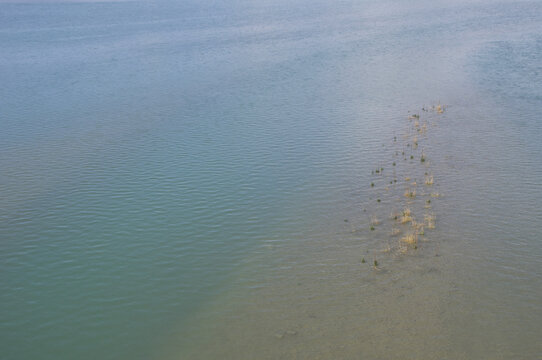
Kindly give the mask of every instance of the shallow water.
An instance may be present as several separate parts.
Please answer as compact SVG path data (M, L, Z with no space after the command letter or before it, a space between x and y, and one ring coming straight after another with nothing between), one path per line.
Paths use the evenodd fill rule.
M112 359L280 358L531 359L542 356L542 248L541 177L542 41L542 5L538 2L327 2L217 1L208 5L140 2L98 3L0 4L0 125L0 346L7 359L47 358ZM420 218L429 192L439 192L429 210L436 215L436 229L428 229L416 248L402 253L391 231L390 211L402 209L409 201L403 195L407 176L416 178L418 195L410 206ZM415 112L431 123L415 151L405 147ZM425 170L435 175L431 191L422 183ZM447 105L443 114L421 111L439 103ZM403 149L417 157L411 161L394 154ZM372 214L382 221L370 231ZM422 148L428 162L418 161ZM382 176L370 173L383 166ZM384 190L395 177L399 182Z

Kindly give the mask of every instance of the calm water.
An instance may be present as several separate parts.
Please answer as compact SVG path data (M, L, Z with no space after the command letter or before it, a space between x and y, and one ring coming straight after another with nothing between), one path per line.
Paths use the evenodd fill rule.
M0 3L0 347L3 359L360 359L542 359L542 138L542 3L534 1L248 1L220 0L211 2ZM430 211L436 215L436 228L427 231L417 248L402 252L389 234L394 225L388 214L409 205L421 216L426 199L433 199ZM430 125L417 150L406 146L414 112ZM411 202L402 195L409 176L416 177L418 197ZM432 191L423 185L424 171L435 175ZM421 110L440 103L446 105L444 114ZM369 231L371 215L382 222ZM370 173L379 167L386 168L379 176ZM428 162L418 161L423 150Z

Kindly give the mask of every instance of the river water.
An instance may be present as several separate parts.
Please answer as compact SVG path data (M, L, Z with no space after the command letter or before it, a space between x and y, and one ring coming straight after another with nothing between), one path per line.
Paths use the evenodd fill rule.
M535 1L270 1L219 0L210 2L0 2L0 346L4 359L533 359L542 357L542 180L542 3ZM405 241L413 226L394 219L408 208L424 230L417 229L415 242ZM433 175L433 185L424 184Z

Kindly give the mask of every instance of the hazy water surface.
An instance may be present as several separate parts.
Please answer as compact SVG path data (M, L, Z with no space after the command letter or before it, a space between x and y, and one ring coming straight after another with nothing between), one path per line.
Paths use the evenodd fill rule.
M416 2L384 1L268 1L61 3L0 3L0 348L5 359L320 359L533 359L542 357L542 211L542 119L542 3L536 1ZM428 229L415 250L400 251L389 214L410 205L420 218L428 211L436 215L436 229ZM417 149L411 147L414 112L429 126ZM417 180L417 198L410 202L402 193ZM431 189L423 185L424 171L435 175ZM445 113L421 110L445 103ZM381 221L371 232L371 216ZM382 166L382 175L371 173Z

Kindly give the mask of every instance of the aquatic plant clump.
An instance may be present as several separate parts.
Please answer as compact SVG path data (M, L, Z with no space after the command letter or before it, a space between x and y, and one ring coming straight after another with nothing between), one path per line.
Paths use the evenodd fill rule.
M413 190L409 188L410 189L405 190L404 196L408 198L411 198L412 199L416 197L416 190Z
M406 244L411 245L417 244L417 242L418 240L416 235L412 233L411 233L402 237L400 241Z
M411 212L409 208L406 208L402 213L400 218L400 222L401 224L405 224L413 221L411 214Z
M419 208L430 210L432 206L432 201L429 197L434 198L441 197L438 192L426 192L426 188L422 187L417 188L419 180L418 176L422 174L423 184L431 187L434 183L434 177L431 171L431 163L427 159L423 143L427 138L426 134L429 123L428 119L417 114L413 114L407 118L411 121L407 130L401 137L393 136L393 142L397 144L391 153L394 159L390 162L392 166L390 178L383 174L384 168L380 166L371 172L388 177L384 181L389 181L389 185L383 182L384 190L392 196L386 196L384 204L393 204L393 195L397 195L396 200L402 203L404 207L402 211L392 210L389 218L392 222L387 247L383 252L390 253L396 251L400 254L405 254L414 249L418 249L420 238L424 239L426 229L435 229L435 215L427 213L423 217L423 221L416 221L413 211ZM423 112L441 113L445 110L440 104L429 109L424 106ZM405 181L403 197L401 197L401 189L392 185L403 177ZM370 223L370 229L375 230L380 223L379 219L373 214ZM397 158L402 155L405 160L412 160L401 164L396 164ZM378 205L374 204L377 210L381 207L381 197L376 198ZM396 237L396 245L390 244L391 237ZM375 258L373 266L377 269L377 262ZM401 145L399 142L399 138L404 139ZM370 187L376 187L373 181ZM420 158L419 162L411 161ZM416 195L422 198L419 202ZM421 147L421 153L416 150ZM407 198L402 202L401 198Z

